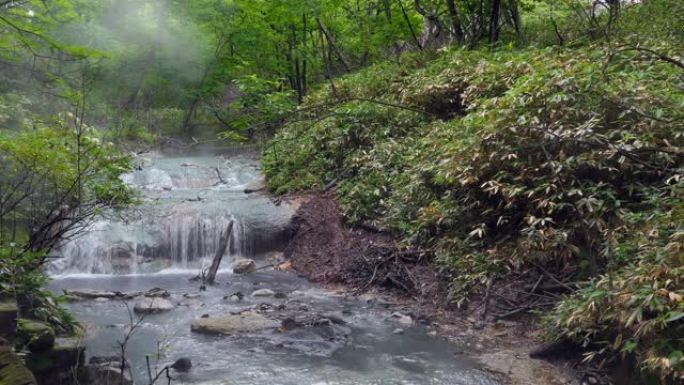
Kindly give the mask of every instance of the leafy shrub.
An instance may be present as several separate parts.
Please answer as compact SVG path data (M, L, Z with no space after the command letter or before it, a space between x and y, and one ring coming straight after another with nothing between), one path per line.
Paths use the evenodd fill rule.
M136 202L134 192L120 179L121 175L131 170L132 164L128 158L120 154L109 144L103 144L96 136L96 132L84 125L79 132L57 117L45 124L41 124L30 131L14 131L0 130L0 167L2 174L0 189L3 193L0 208L0 297L9 296L17 299L22 315L49 322L62 332L72 332L74 324L73 319L60 308L55 297L42 289L47 279L42 270L48 254L59 242L77 236L88 228L94 218L109 209L130 205Z
M633 15L617 26L625 31L613 44L576 42L575 48L552 47L482 51L451 50L421 67L411 61L373 67L337 81L334 91L328 86L311 95L301 110L301 115L278 132L265 154L263 162L269 188L279 193L322 187L335 180L339 181L337 192L346 218L352 223L371 223L400 237L406 244L432 250L438 264L452 274L451 298L460 304L495 280L539 266L579 282L591 282L589 287L563 301L554 316L556 333L581 339L596 358L625 350L645 361L647 368L669 378L681 377L681 324L679 303L664 303L658 290L664 288L678 299L682 288L678 276L684 265L672 231L662 227L661 238L639 238L636 233L659 223L656 213L677 205L669 199L682 193L675 187L684 172L684 90L681 66L683 36L647 28ZM648 329L634 329L636 318L627 325L626 319L640 307ZM644 41L634 41L629 26L642 26ZM636 302L622 302L622 293L633 293ZM678 7L669 18L664 14L664 24L678 17ZM573 313L576 307L591 308L586 314ZM611 332L624 329L618 343ZM643 12L651 12L654 5L644 4ZM637 285L653 286L651 294ZM599 341L611 340L611 348Z
M626 234L615 251L625 262L618 268L600 276L593 282L562 302L549 318L552 326L591 349L587 356L587 360L597 359L610 360L617 356L630 357L647 369L654 370L665 379L674 382L684 380L684 259L684 190L681 183L673 189L673 197L661 201L664 207L646 220L642 218L633 218L642 225L634 234Z

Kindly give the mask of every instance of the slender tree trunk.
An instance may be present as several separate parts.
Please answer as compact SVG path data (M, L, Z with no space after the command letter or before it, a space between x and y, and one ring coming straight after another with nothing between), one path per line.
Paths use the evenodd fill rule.
M332 78L332 67L330 61L331 61L329 55L326 54L326 51L324 35L321 31L319 31L320 47L321 54L323 58L325 66L325 77L330 83L331 87L331 91L334 97L337 99L337 93L336 88L334 82Z
M490 44L494 44L498 41L499 37L500 12L501 6L501 0L493 0L492 5L492 10L490 19L489 42Z
M403 4L402 0L397 0L400 6L405 21L410 31L415 44L421 51L423 48L418 37L413 25L412 24L409 18L406 10Z
M350 66L342 53L335 43L334 38L324 25L318 16L316 16L316 20L321 31L325 36L328 43L329 47L335 54L338 58L345 69L348 73L350 70Z
M390 0L382 0L382 1L384 8L384 12L388 20L391 20L392 18L391 5Z
M302 94L304 97L307 93L308 84L307 83L307 57L306 53L307 37L307 18L305 13L302 13L302 20L303 25L302 36L302 67L301 82Z
M202 97L201 95L201 91L204 86L214 64L223 48L226 41L224 36L220 36L217 42L217 45L215 49L214 56L207 64L204 70L200 83L198 87L198 93L193 99L184 119L182 128L184 132L189 133L190 124L193 116L198 105Z
M463 43L465 39L465 35L461 23L457 8L454 0L446 0L447 7L448 9L452 24L452 29L453 29L452 33L458 43ZM514 2L516 0L510 0Z
M524 38L522 30L522 23L521 19L518 5L516 0L509 0L509 4L511 15L516 33L519 39L523 40Z

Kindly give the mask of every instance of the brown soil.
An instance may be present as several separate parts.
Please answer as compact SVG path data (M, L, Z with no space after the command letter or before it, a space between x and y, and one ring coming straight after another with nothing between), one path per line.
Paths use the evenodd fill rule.
M418 250L404 248L388 234L363 228L351 228L345 225L333 192L303 195L291 198L299 204L293 224L293 236L284 253L292 268L312 281L353 294L389 298L386 302L401 306L402 310L428 326L428 330L463 347L467 354L479 360L488 369L501 375L507 385L546 385L579 384L577 372L571 368L572 360L558 360L554 363L530 358L529 354L542 346L537 319L523 313L515 315L517 321L503 320L482 324L485 298L473 300L469 307L460 309L448 302L448 276L433 265L428 254Z
M420 304L434 308L435 306L446 307L447 290L446 277L435 269L426 254L418 250L402 248L389 234L345 226L337 203L332 194L313 194L305 197L297 212L294 222L295 235L285 251L285 256L291 261L295 269L313 281L325 284L345 284L359 292L363 292L371 288L378 288L398 295L409 296Z

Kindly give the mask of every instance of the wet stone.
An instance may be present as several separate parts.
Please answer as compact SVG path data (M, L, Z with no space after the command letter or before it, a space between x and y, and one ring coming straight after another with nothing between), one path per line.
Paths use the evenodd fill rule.
M148 314L167 311L174 309L174 304L168 300L160 297L156 297L148 298L147 297L137 301L134 306L134 312L142 314Z
M55 333L51 326L44 323L37 321L25 319L20 319L18 323L18 338L21 344L27 346L31 352L40 352L52 349L55 343Z
M143 295L146 297L155 298L153 297L167 298L171 295L170 294L167 290L159 288L154 288L149 290Z
M201 318L194 321L191 326L191 331L199 333L221 335L229 335L247 332L251 332L278 327L279 323L254 312L245 312L240 314L231 314L217 317Z
M36 381L33 375L24 365L21 360L13 352L9 343L5 340L0 338L0 384L27 385L36 385Z
M7 299L5 300L0 300L0 336L5 337L9 339L13 339L16 335L17 329L17 322L18 306L14 300Z
M267 289L260 289L255 291L250 295L253 297L273 297L275 294L273 290Z
M241 259L236 261L232 265L232 269L234 274L248 274L256 271L256 265L254 260L248 259Z
M80 338L57 338L52 349L41 352L32 352L26 356L26 365L36 376L40 384L64 383L70 383L65 381L73 377L73 369L84 362L84 354L85 348Z
M85 289L72 289L70 290L65 290L64 294L73 298L89 299L104 298L110 299L114 299L118 297L117 293L112 291L108 291Z
M179 372L185 372L189 371L192 367L192 363L190 359L188 358L178 358L170 367Z

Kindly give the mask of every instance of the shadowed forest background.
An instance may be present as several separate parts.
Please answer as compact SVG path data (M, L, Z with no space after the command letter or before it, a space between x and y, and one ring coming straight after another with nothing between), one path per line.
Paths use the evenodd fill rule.
M136 205L138 196L120 177L136 167L129 153L152 147L174 146L189 149L201 144L256 145L263 149L262 168L274 195L333 190L347 225L390 236L396 241L395 259L374 261L352 279L414 296L431 296L404 266L428 265L439 271L449 289L440 299L461 308L476 300L484 322L530 313L547 331L549 341L571 341L591 364L606 368L621 362L663 384L684 381L684 2L677 0L479 0L191 0L0 0L0 296L16 298L23 316L49 322L62 333L73 332L77 324L44 287L47 279L42 269L59 243L81 235L103 211ZM489 302L502 296L512 307L498 313ZM525 289L527 296L512 296L512 287Z

